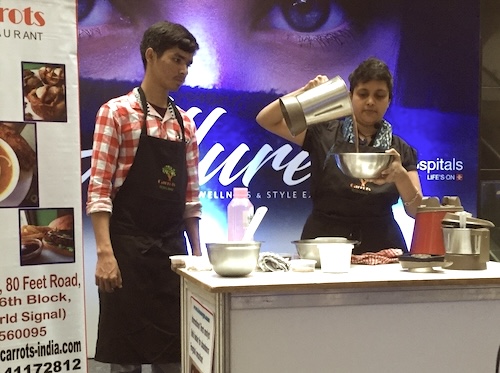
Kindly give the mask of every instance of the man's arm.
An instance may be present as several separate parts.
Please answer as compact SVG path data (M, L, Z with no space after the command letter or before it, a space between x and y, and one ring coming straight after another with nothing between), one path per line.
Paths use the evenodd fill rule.
M109 292L113 292L115 288L122 288L122 280L120 270L113 251L109 231L109 223L111 214L108 212L96 212L90 214L90 216L93 227L96 244L97 254L97 260L95 276L95 282L101 291Z
M192 249L192 254L198 256L202 256L200 244L199 225L199 217L192 217L190 218L186 218L185 221L186 232Z

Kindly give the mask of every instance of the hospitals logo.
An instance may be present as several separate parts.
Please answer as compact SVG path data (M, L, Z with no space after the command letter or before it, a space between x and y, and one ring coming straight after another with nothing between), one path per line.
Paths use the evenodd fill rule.
M462 181L464 178L463 172L464 168L464 161L454 158L449 159L439 158L439 157L434 160L424 160L420 161L417 165L418 170L425 173L425 179L431 181Z

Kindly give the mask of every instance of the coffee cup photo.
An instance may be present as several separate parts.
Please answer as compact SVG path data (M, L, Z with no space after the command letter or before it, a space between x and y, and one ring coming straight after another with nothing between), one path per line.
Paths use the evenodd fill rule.
M20 167L18 158L11 146L6 142L0 138L0 202L8 198L15 189L18 183L20 174Z

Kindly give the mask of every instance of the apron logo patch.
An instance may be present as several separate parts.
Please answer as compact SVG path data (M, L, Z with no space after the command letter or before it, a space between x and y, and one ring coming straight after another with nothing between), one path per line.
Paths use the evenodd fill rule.
M166 179L159 179L158 182L159 188L165 190L172 191L176 188L176 183L172 180L174 179L176 175L176 169L169 165L165 165L162 169L162 174L166 175Z
M363 179L359 179L360 181L360 185L353 183L350 184L351 189L353 189L353 191L364 193L368 193L372 192L372 190L369 186L365 185L367 184L367 180Z

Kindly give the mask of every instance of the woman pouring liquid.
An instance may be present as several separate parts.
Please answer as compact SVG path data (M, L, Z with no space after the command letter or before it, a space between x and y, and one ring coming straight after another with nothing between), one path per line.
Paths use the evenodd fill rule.
M300 146L309 153L311 164L311 196L313 208L303 228L301 239L338 236L360 241L360 245L353 250L353 254L377 251L388 248L400 248L407 253L407 247L400 228L393 216L392 207L401 197L406 213L413 218L422 199L421 185L417 171L417 154L416 150L392 132L392 126L384 117L392 98L393 88L393 78L385 62L375 58L369 58L361 63L349 76L350 92L353 109L353 116L308 126L304 131L294 136L290 132L281 112L279 100L275 100L260 111L256 119L263 128L287 140ZM386 152L393 155L392 163L381 173L379 178L371 180L355 179L343 174L332 157L332 153L355 152L355 131L353 127L353 118L357 120L360 152ZM286 95L298 95L327 81L327 76L319 75L303 87Z

